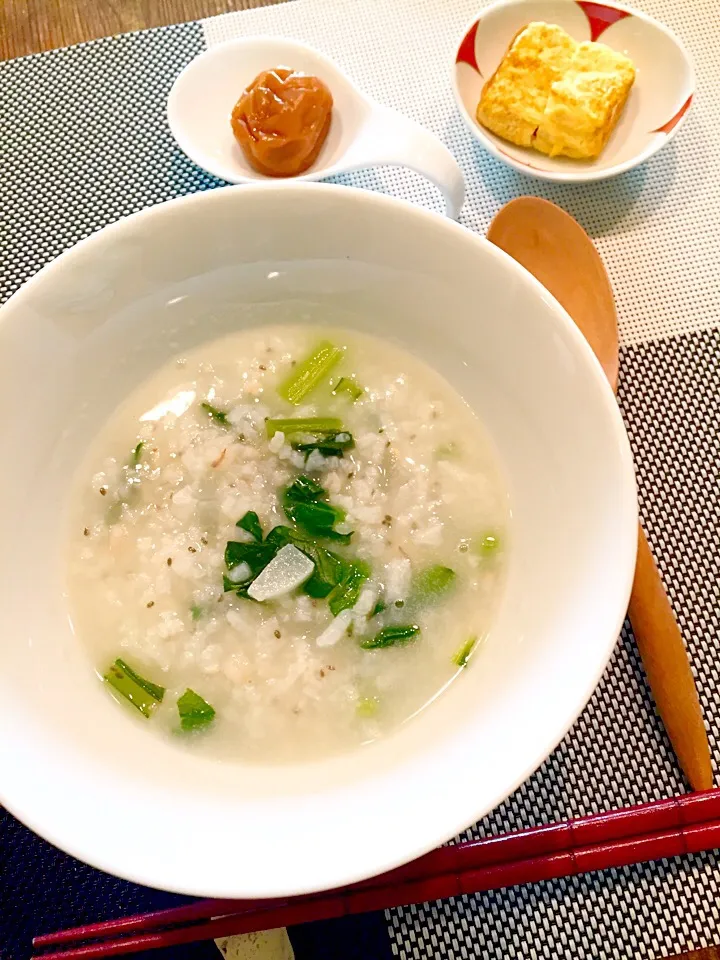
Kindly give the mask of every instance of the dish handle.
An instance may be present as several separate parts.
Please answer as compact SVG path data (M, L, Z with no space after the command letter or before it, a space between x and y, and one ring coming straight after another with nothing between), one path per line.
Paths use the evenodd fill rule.
M343 167L356 169L373 165L391 165L404 166L416 172L436 185L444 196L447 216L457 220L465 198L465 181L461 169L453 155L437 136L424 127L394 110L376 104L351 150L351 155L346 155Z

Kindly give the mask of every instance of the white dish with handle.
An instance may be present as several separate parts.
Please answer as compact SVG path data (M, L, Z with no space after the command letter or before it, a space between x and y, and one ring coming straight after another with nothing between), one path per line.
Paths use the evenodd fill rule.
M304 174L273 181L282 183L321 179L377 165L398 165L410 168L433 182L443 194L448 216L456 220L462 206L465 190L463 175L452 154L433 133L402 114L372 100L357 88L345 73L325 55L298 41L285 38L255 36L230 41L213 47L194 59L175 80L168 101L168 120L171 131L181 149L199 166L215 176L235 184L266 181L270 178L252 168L234 137L230 122L230 112L244 90L261 72L283 66L317 77L329 87L334 103L330 131L314 164Z

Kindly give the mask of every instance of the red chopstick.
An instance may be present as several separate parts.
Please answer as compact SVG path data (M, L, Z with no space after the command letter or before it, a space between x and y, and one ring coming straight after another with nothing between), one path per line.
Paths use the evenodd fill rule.
M66 949L43 954L44 958L87 960L305 922L330 918L571 875L720 847L720 790L712 790L495 837L443 847L401 868L343 889L293 898L264 900L202 900L176 908L82 926L37 937L33 942L35 949L70 944ZM100 938L104 941L82 945L77 942Z

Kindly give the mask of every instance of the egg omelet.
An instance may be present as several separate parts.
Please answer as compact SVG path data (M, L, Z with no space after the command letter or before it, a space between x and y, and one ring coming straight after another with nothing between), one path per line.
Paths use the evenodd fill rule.
M594 159L601 153L620 115L635 78L635 70L631 60L603 44L589 41L577 43L559 26L533 21L514 37L498 68L484 87L477 110L477 119L484 126L502 138L521 146L530 147L550 156L563 155L578 159Z

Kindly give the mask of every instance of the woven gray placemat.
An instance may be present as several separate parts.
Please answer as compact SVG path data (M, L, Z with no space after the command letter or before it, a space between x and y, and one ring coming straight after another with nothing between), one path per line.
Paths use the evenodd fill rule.
M583 189L538 184L486 158L465 130L450 101L445 66L452 43L474 7L472 0L399 0L394 4L300 0L290 4L114 38L0 64L0 217L0 298L4 299L37 269L85 235L126 214L171 197L221 185L192 165L175 147L164 122L165 98L175 75L207 43L243 33L285 33L308 41L338 59L372 94L416 117L443 137L464 167L470 188L462 222L482 232L496 208L516 194L537 191L571 210L596 239L610 270L618 299L623 339L620 398L636 459L643 517L692 656L716 762L719 758L717 691L720 670L717 584L720 580L718 479L720 407L720 282L716 263L720 240L720 142L711 135L720 121L720 59L717 55L715 6L706 0L684 9L667 0L648 0L646 7L678 28L696 57L700 82L698 102L676 142L643 167L617 180ZM717 856L709 854L387 912L388 927L398 957L597 958L655 957L719 940L717 900L720 888ZM626 628L603 681L572 731L537 773L471 833L484 835L679 793L685 788L650 699L633 640ZM398 194L438 210L441 202L432 187L406 171L372 170L341 180ZM25 847L12 862L36 862L41 846ZM90 877L80 871L87 885L77 895L91 900ZM392 84L385 73L388 62L395 66Z

